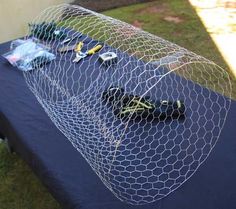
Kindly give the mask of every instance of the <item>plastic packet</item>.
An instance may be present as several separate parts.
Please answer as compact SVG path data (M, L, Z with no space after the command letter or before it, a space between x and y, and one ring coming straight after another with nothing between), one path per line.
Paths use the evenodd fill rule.
M11 46L10 45L11 50L7 53L6 53L2 56L7 59L12 65L23 71L27 71L39 68L55 59L55 55L49 52L47 47L41 44L37 43L30 39L26 40L17 39L19 40L12 41Z

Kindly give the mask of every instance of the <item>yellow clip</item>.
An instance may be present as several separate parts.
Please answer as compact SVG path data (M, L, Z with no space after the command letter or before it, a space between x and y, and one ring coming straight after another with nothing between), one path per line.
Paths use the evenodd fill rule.
M148 109L152 109L154 106L152 104L147 101L146 102L146 103L139 101L141 99L138 100L134 100L136 99L132 100L132 102L137 104L137 107L143 107Z
M79 42L79 44L77 44L74 51L78 53L81 52L82 49L84 44L83 42Z
M103 46L102 45L98 45L88 51L87 53L88 55L92 55L99 51Z

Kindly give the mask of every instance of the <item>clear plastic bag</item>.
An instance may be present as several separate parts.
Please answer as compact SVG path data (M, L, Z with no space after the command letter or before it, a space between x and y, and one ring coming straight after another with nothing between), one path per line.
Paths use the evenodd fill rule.
M10 48L12 50L2 56L7 59L12 65L23 71L27 71L39 68L55 59L55 55L49 52L47 47L41 44L37 43L30 39L26 40L17 39L19 40L12 41Z

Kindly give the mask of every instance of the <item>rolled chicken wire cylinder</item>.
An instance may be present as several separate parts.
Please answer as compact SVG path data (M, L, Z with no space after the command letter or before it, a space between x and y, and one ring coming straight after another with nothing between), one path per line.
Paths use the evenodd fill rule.
M69 51L62 54L57 50L62 46L59 41L46 37L42 29L40 36L46 44L50 46L57 58L49 64L30 72L24 72L25 79L29 87L52 121L84 158L109 190L120 200L130 204L138 205L150 203L161 199L178 188L194 174L199 167L207 158L216 144L224 124L230 105L231 86L229 76L223 69L214 63L184 48L123 22L86 9L78 6L64 4L51 7L42 12L31 24L51 23L55 22L57 30L64 32L73 38L74 43L83 42L85 51L99 44L103 45L102 50L93 55L86 57L78 63L74 63L75 53ZM181 102L182 108L182 114L172 115L177 110L172 110L166 118L153 114L170 101L177 101L177 106ZM98 56L107 51L116 53L118 58L116 63L106 66L98 60ZM29 33L29 37L36 36L32 30ZM72 45L70 41L63 46ZM128 112L130 113L125 116L120 115Z

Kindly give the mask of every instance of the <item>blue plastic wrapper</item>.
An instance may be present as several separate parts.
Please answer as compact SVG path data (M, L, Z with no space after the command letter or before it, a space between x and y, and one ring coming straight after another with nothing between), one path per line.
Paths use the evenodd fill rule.
M28 71L39 68L50 62L56 58L55 55L49 52L47 47L41 44L37 43L35 43L33 39L23 40L19 39L14 41L11 44L11 50L7 53L2 56L7 59L12 65L23 71Z

